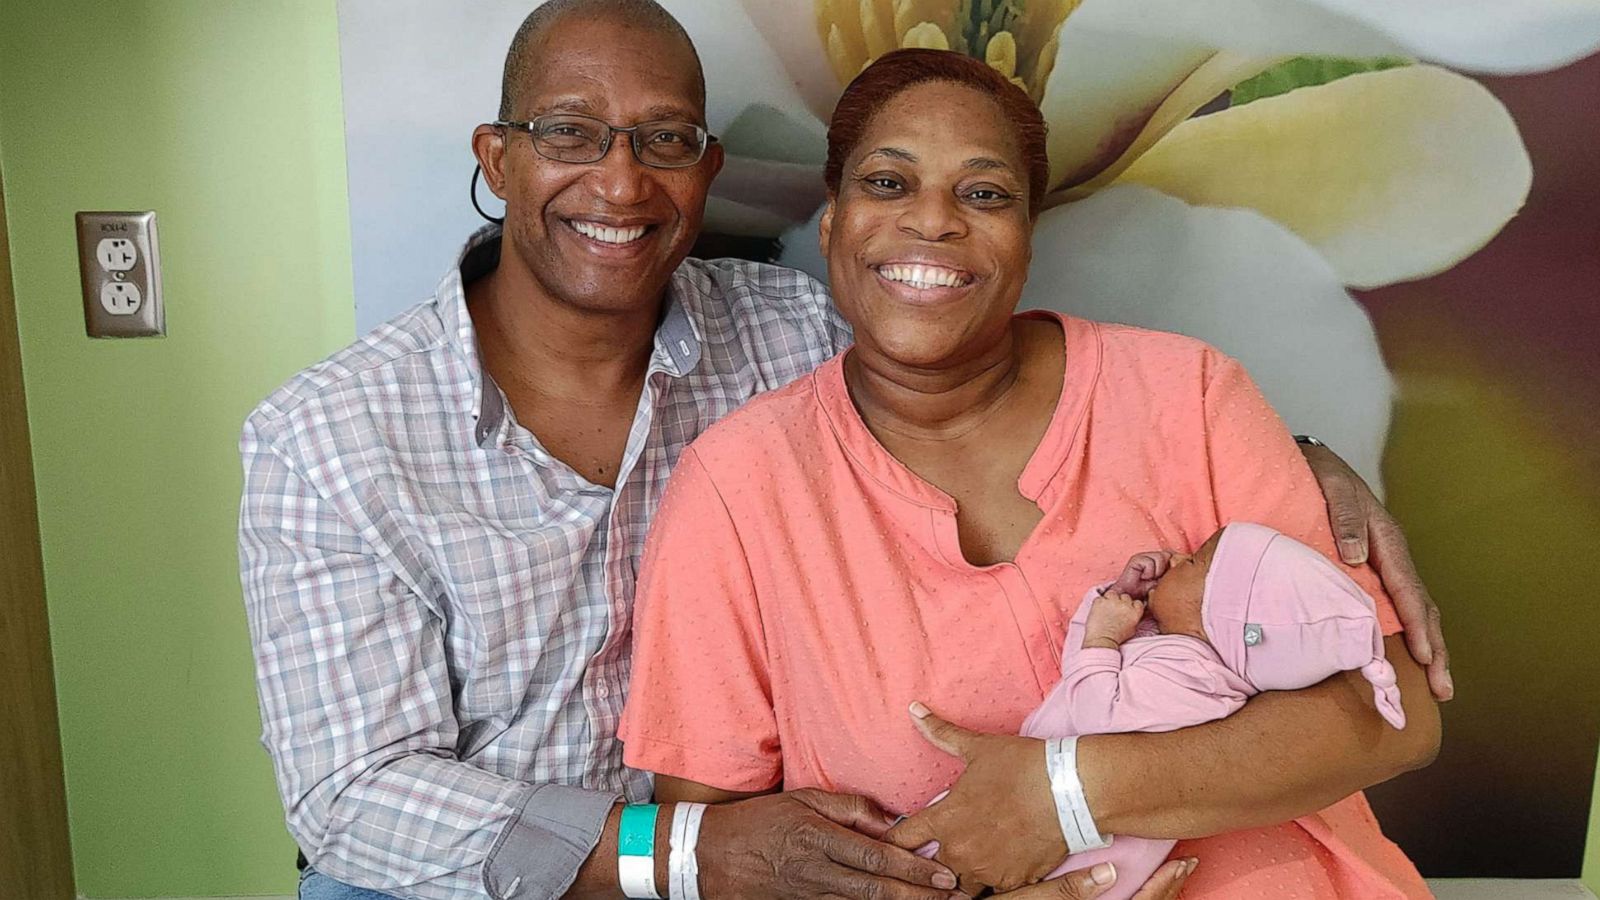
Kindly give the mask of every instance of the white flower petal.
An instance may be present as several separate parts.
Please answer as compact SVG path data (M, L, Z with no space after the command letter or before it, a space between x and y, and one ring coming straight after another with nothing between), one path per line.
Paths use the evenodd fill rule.
M742 0L742 6L748 18L774 55L807 108L822 122L827 122L842 88L832 68L817 28L815 0ZM744 78L744 70L736 67L725 67L719 63L710 70L737 74L738 78ZM679 0L678 5L689 5L699 0ZM726 19L719 24L725 31L731 24Z
M1154 110L1136 117L1145 120L1137 131L1121 131L1115 141L1101 144L1088 162L1053 185L1057 188L1047 199L1047 206L1082 198L1111 183L1136 160L1192 115L1197 110L1231 87L1271 67L1277 59L1220 52L1214 54L1163 96ZM1069 120L1077 123L1087 118L1080 114ZM1072 96L1075 91L1063 90L1064 94ZM1114 118L1116 110L1106 109Z
M753 107L760 109L793 110L797 116L812 119L783 62L768 45L747 15L741 0L662 0L663 6L678 19L690 36L702 61L707 81L708 120L713 132L719 133ZM814 26L808 24L804 34L814 34ZM826 103L831 111L831 96Z
M1215 52L1213 48L1201 42L1135 35L1123 30L1107 30L1100 27L1091 0L1066 19L1059 35L1059 49L1039 106L1050 125L1048 142L1052 188L1082 183L1109 166L1135 140L1162 102Z
M1320 54L1354 56L1404 55L1432 60L1465 70L1501 73L1541 71L1565 65L1600 49L1600 0L1207 0L1087 0L1078 15L1093 11L1101 27L1151 39L1189 42L1256 55Z
M1045 212L1036 225L1033 262L1022 306L1056 309L1074 315L1184 333L1206 341L1242 361L1293 431L1322 437L1370 483L1378 486L1393 389L1368 315L1346 292L1328 263L1308 245L1276 223L1252 211L1194 207L1139 185L1115 185L1089 198Z
M1532 181L1531 164L1509 113L1485 88L1470 79L1436 67L1416 65L1347 77L1322 86L1304 88L1182 123L1128 169L1121 180L1141 183L1199 206L1252 207L1288 227L1320 250L1348 285L1369 287L1423 277L1447 269L1486 244L1522 206Z

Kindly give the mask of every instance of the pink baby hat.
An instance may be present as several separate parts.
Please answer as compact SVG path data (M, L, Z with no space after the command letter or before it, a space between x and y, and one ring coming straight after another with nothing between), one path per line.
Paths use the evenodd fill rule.
M1270 528L1252 523L1228 524L1221 537L1206 580L1202 614L1207 632L1226 666L1261 690L1295 690L1315 684L1339 671L1358 670L1373 685L1377 709L1397 730L1406 724L1394 670L1384 656L1383 637L1372 599L1347 575L1321 553Z

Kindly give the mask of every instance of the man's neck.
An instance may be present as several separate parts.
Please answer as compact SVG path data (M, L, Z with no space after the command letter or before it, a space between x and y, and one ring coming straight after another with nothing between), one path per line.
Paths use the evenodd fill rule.
M502 265L467 287L468 307L486 367L498 382L533 387L541 394L562 399L599 399L609 394L633 392L634 397L652 354L661 308L624 313L602 313L581 309L554 298L529 274L502 261Z

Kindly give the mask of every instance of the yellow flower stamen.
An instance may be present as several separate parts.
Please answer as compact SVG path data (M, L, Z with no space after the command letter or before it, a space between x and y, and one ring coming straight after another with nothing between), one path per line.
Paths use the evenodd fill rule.
M824 42L830 64L843 85L878 57L896 47L952 50L967 53L986 62L1040 101L1054 64L1062 24L1082 0L814 0L819 32Z
M985 53L985 62L1009 79L1016 75L1017 49L1015 40L1011 32L1003 31L991 38Z
M885 0L859 0L858 13L867 53L870 58L875 58L895 49L897 45L893 31L893 16L891 4Z
M907 32L901 43L902 47L943 50L949 50L950 46L948 38L944 31L931 22L923 22L914 27Z

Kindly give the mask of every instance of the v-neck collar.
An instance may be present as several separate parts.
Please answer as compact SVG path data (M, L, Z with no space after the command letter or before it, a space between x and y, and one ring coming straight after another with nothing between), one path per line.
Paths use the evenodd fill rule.
M1100 368L1101 348L1096 324L1050 311L1034 310L1017 314L1019 318L1035 318L1058 322L1064 339L1065 369L1061 392L1045 433L1018 477L1018 491L1036 504L1063 464L1084 419ZM956 500L909 469L880 443L865 423L850 396L844 373L845 351L816 370L814 382L818 402L833 431L853 463L888 490L912 502L954 515L957 509Z

